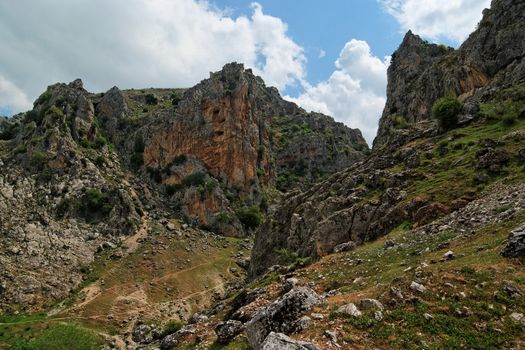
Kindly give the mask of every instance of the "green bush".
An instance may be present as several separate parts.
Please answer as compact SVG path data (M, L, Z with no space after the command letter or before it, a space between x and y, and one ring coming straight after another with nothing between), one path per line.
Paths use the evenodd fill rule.
M292 252L285 248L283 248L276 251L276 252L282 264L290 265L299 266L303 267L309 265L311 262L311 257L300 257L297 252Z
M14 148L14 151L13 149L14 154L19 154L26 153L27 149L26 145L23 144L19 144L18 146Z
M0 128L0 140L9 140L14 138L19 131L20 130L20 126L16 124L8 124L7 126L1 127Z
M458 115L462 109L462 105L460 101L455 97L448 96L440 99L433 105L432 110L432 114L433 118L438 120L439 127L443 130L450 130L456 127L458 123Z
M155 105L159 102L158 101L157 97L153 94L150 93L145 96L145 103L149 105Z
M171 320L165 325L162 333L162 338L168 335L175 333L181 329L182 329L183 326L182 323L174 320Z
M197 171L186 177L182 179L182 184L186 186L204 186L206 181L206 177L207 175L205 172L201 171Z
M108 143L105 137L99 134L96 138L95 141L95 145L97 148L101 148Z
M113 207L110 201L110 197L108 193L101 192L100 190L91 188L86 190L84 194L80 199L79 204L79 209L81 213L85 216L90 217L94 215L98 215L107 216L111 211Z
M178 191L182 189L182 185L180 184L169 184L165 186L165 191L168 196L172 196L173 195Z
M36 151L38 152L34 152L31 159L31 164L37 168L39 169L43 168L46 163L47 163L48 157L46 153Z
M230 224L232 221L233 220L229 213L225 212L221 212L215 215L217 222L225 224Z
M236 214L239 220L245 228L250 229L254 229L258 227L262 222L263 218L261 213L258 207L244 207L237 210Z

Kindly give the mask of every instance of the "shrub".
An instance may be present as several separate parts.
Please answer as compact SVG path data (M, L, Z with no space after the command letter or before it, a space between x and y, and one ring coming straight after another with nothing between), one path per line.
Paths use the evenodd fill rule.
M153 94L150 93L145 96L145 103L149 105L155 105L159 102L158 101L157 97Z
M311 257L301 257L295 252L290 252L287 248L283 248L276 251L277 254L282 263L288 265L301 266L303 267L309 265L311 262Z
M18 145L18 146L14 148L13 152L15 153L13 154L21 154L26 152L27 151L27 147L23 144L22 144Z
M458 122L458 114L461 112L462 106L461 102L455 97L445 97L440 99L433 105L432 110L432 117L438 120L439 127L443 130L450 130L456 127Z
M46 153L36 151L38 152L34 152L31 159L31 164L34 166L39 169L42 169L43 167L46 163L48 159L48 157Z
M207 174L205 172L201 171L197 171L186 177L182 180L182 184L186 186L204 186L205 184Z
M212 191L217 187L219 183L218 182L215 178L209 178L211 179L207 180L204 186L204 190L207 192L211 192Z
M245 228L250 229L254 229L258 227L262 222L263 218L258 207L246 207L237 209L236 214L239 220Z
M179 322L174 320L170 320L165 326L162 333L162 338L168 335L175 333L181 329L182 329L183 325Z
M105 137L99 134L96 138L95 141L95 145L97 148L101 148L108 143Z
M511 126L515 124L517 120L517 116L515 115L504 115L502 118L502 124L505 126Z
M165 191L168 196L172 196L173 195L178 191L182 189L182 185L180 184L170 184L165 186Z
M400 115L395 115L393 119L394 121L394 127L397 129L408 129L410 126L405 117L404 117Z
M0 140L9 140L14 138L19 131L20 130L20 126L16 124L9 124L3 128L0 128Z
M94 215L98 215L107 216L111 211L113 207L110 201L110 197L108 193L101 192L100 190L91 188L86 190L84 194L80 199L78 204L80 212L85 216L90 217Z
M221 212L215 215L217 222L226 224L230 224L232 222L232 218L229 213L225 212Z

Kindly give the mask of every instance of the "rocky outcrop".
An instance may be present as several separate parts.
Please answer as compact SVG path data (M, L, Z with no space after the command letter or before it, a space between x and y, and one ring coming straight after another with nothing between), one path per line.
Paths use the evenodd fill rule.
M525 226L522 226L512 231L508 238L506 247L501 254L506 257L513 258L525 257Z
M360 132L349 128L327 116L307 113L294 104L283 100L275 88L266 87L262 80L241 64L232 63L184 93L173 107L164 111L165 116L156 121L156 126L149 126L147 131L141 135L144 145L142 157L144 166L150 174L154 174L156 181L175 191L171 199L179 204L183 214L197 223L229 235L242 234L242 229L232 209L239 205L234 203L237 198L246 206L259 206L266 201L265 188L278 184L281 189L286 190L298 183L304 183L344 168L364 158L364 153L368 148ZM203 172L209 181L216 180L218 185L210 190L202 183L202 188L189 188L185 180ZM113 97L110 101L119 101L122 99Z
M34 310L66 297L70 291L82 281L83 274L80 267L93 262L96 252L105 244L110 247L120 244L121 239L134 231L140 221L141 204L135 193L122 183L117 184L119 164L117 157L110 150L95 122L93 105L88 92L83 89L81 81L77 80L69 84L58 84L51 86L35 103L34 109L26 114L20 124L20 131L8 141L6 152L0 158L0 249L0 262L3 268L0 274L0 280L5 287L0 295L0 309L7 310L12 307L28 310Z
M288 292L282 297L266 307L259 310L252 319L246 324L246 332L251 346L256 350L264 348L263 344L267 336L272 332L290 333L294 328L294 323L302 314L321 302L322 298L316 294L313 290L305 287L298 287Z
M496 89L506 85L519 83L525 79L525 1L494 0L490 9L485 10L477 29L457 50L440 45L431 44L409 31L398 49L392 56L392 60L388 72L387 101L381 118L377 137L374 141L374 149L387 144L391 146L404 143L423 134L435 131L435 125L431 119L431 110L433 105L440 97L454 95L464 102L463 120L470 120L476 117L479 103Z

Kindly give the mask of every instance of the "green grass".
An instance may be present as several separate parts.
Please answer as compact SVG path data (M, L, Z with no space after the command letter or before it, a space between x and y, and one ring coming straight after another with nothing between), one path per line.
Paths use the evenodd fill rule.
M331 319L342 324L343 330L340 338L355 341L358 334L359 344L369 348L422 349L486 349L507 348L525 340L521 326L507 318L510 313L525 311L525 300L508 296L503 289L504 280L512 281L521 289L525 289L525 271L522 266L524 262L508 260L500 256L503 244L510 231L525 221L525 212L518 212L502 223L493 224L477 229L474 234L465 236L459 232L447 231L435 235L417 236L411 231L406 231L406 224L402 224L388 235L377 241L358 247L353 251L326 257L305 270L299 272L306 280L311 281L320 289L327 291L337 287L345 295L356 298L371 297L387 302L390 285L400 288L405 296L410 294L408 286L415 278L416 270L404 271L407 267L420 266L424 262L428 265L422 269L426 277L427 292L418 295L421 301L413 303L406 302L387 306L383 321L378 322L373 317L373 311L365 311L364 317L356 318L331 314ZM395 249L384 249L385 239L392 239L402 246ZM447 261L439 261L447 250L452 250L457 258ZM424 319L425 312L433 316L431 320ZM468 310L470 312L459 315L456 310ZM361 283L352 283L354 279L360 277ZM452 283L454 288L445 286L446 281ZM449 242L449 246L439 246L444 242ZM459 296L459 292L464 292L466 297Z
M6 348L16 350L46 350L50 349L57 350L91 350L100 349L104 342L100 336L92 331L75 324L58 322L42 319L42 314L17 318L10 317L9 321L16 321L18 322L6 325L0 324L0 349Z

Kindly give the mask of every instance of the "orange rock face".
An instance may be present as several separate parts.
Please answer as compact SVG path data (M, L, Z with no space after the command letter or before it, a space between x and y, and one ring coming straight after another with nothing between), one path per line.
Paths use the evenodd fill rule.
M144 162L146 166L165 168L178 156L185 155L191 155L200 160L204 165L210 174L223 180L227 186L232 187L245 188L258 181L257 176L257 170L258 164L266 175L269 170L269 163L266 155L259 159L258 150L260 146L268 143L269 133L258 126L258 122L252 113L252 108L248 95L248 84L244 81L236 90L234 94L228 94L215 98L203 98L199 109L181 108L168 126L159 128L153 135L146 147L144 153Z

